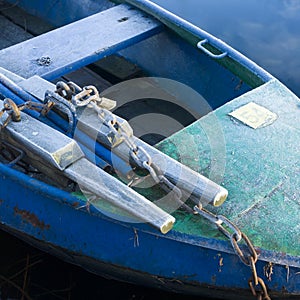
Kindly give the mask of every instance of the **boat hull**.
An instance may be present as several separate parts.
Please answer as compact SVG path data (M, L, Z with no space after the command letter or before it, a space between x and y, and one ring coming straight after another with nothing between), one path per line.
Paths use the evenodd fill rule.
M225 241L193 239L193 237L175 233L165 236L148 229L147 225L123 223L110 219L100 213L83 209L78 209L82 204L77 198L22 175L7 167L3 167L0 179L1 194L6 193L6 197L0 201L1 228L6 231L31 244L70 263L81 266L87 270L98 275L128 282L141 284L174 292L219 297L223 299L251 299L251 294L248 289L247 281L251 274L249 268L241 263L238 258L230 249ZM281 290L287 290L286 297L290 297L294 293L299 295L299 285L296 274L299 269L290 267L289 272L290 280L286 281L287 271L285 266L274 266L276 272L268 286L273 290L273 296L279 295L279 299L284 299L285 295ZM263 272L266 262L259 261L257 267L260 276L264 276ZM286 282L285 287L281 282Z

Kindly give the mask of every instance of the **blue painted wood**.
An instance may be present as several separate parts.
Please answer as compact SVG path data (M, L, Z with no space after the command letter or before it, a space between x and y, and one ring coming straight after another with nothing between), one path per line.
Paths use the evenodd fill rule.
M25 78L28 78L34 75L39 75L44 78L51 80L89 64L103 57L125 48L157 33L161 30L162 25L150 18L145 17L143 13L132 9L126 5L120 5L107 10L70 24L24 42L10 47L0 51L0 66ZM50 65L40 65L38 60L44 57L50 57Z
M78 264L94 272L100 273L104 271L125 280L147 284L151 279L151 284L163 288L171 288L178 291L199 293L199 289L220 285L227 294L226 299L244 299L241 294L252 297L248 289L247 279L249 275L249 267L245 266L233 252L227 242L215 239L207 239L199 237L186 235L175 231L169 233L166 237L144 225L123 223L108 218L92 207L90 212L85 209L77 209L86 203L67 193L38 181L5 166L0 163L0 195L6 195L0 198L0 228L16 233L20 237L54 254L61 254L67 261ZM300 279L297 275L299 268L289 265L289 281L286 282L287 270L285 265L274 265L272 281L267 283L273 291L281 292L283 281L285 290L300 293L299 287ZM265 262L259 261L257 265L259 276L263 277ZM238 297L234 298L236 287L240 289ZM271 258L273 253L268 253ZM106 267L111 264L111 268Z
M196 44L192 45L170 31L164 30L138 43L132 43L129 47L125 48L118 53L139 66L147 72L149 76L164 77L178 81L187 85L192 88L204 97L210 107L214 109L242 94L252 88L246 83L241 84L241 79L237 76L233 75L231 71L226 69L212 60L207 59L206 55L196 49ZM204 31L156 6L153 14L165 23L167 20L186 32L193 30L192 34L199 40L208 36ZM44 12L55 10L60 14L60 9L68 9L65 7L60 7L62 3L53 5L47 1L43 2L38 5L33 2L24 0L20 2L22 6L28 8L32 11L34 5L38 15L42 14L44 19ZM12 57L10 62L5 64L7 69L14 65L11 69L15 72L21 71L25 68L17 63L19 55L13 51L8 52ZM35 74L37 69L41 72L47 72L54 66L45 67L37 66L34 60L28 64L27 68L30 73ZM72 43L67 43L63 40L61 46L61 55L67 55L74 52ZM243 58L238 53L223 42L222 47L228 47L224 49L219 46L222 51L227 51L231 56L239 60ZM191 108L197 113L203 114L202 105L195 101L191 97ZM254 73L266 80L270 79L261 68L257 67ZM255 65L245 57L242 63L250 68ZM148 1L141 4L149 5L142 8L148 11L152 9L154 4L149 4ZM77 17L84 17L85 13L79 9L77 11ZM89 57L82 57L80 64L89 59ZM78 7L78 3L74 0L72 7ZM57 26L60 24L59 17L58 20L53 19ZM109 55L111 49L106 49L105 55ZM51 77L44 76L44 78L50 79L54 78L51 73ZM70 70L65 68L61 72L67 72ZM26 60L26 56L22 54L21 58ZM21 50L17 46L14 50ZM72 68L78 67L75 63ZM133 5L141 5L132 2ZM43 55L49 51L46 49ZM0 51L0 59L3 57ZM64 60L60 56L58 60ZM31 56L33 52L29 49ZM211 44L214 41L210 38ZM50 34L48 39L52 39ZM94 11L90 9L91 14ZM43 39L47 40L45 35Z
M44 100L44 95L46 90L55 91L55 85L36 76L33 77L26 80L0 67L0 94L13 100L18 105L22 105L25 101L37 102ZM114 154L108 149L97 143L91 138L77 129L75 138L84 151L85 154L89 160L104 168L113 163L118 166L120 173L126 176L132 169L128 164ZM67 129L69 126L66 121L51 111L48 113L47 117L43 117L37 112L33 110L23 110L34 118L39 120L60 131L66 133ZM15 84L12 80L16 80L20 85ZM27 92L29 89L30 93Z

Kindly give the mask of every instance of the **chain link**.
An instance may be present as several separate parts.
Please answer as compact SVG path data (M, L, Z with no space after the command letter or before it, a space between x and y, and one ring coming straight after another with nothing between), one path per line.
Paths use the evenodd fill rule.
M41 113L42 115L46 115L52 107L52 103L43 104L30 101L24 102L23 104L17 105L14 101L9 98L5 98L3 101L3 107L1 111L0 112L0 119L6 112L7 116L6 119L2 121L1 129L5 128L9 123L10 121L17 122L21 121L21 111L25 110L26 109L37 111Z
M181 202L181 205L183 205L184 201L181 201L182 195L181 190L177 187L164 176L159 167L155 165L152 161L151 157L143 147L136 145L132 136L129 136L120 123L114 118L114 120L109 122L107 119L103 120L106 125L114 132L115 136L121 138L125 142L129 149L130 157L138 167L147 171L150 175L156 184L160 184L167 192L172 191L177 201ZM110 116L114 116L110 111ZM101 109L105 111L107 110Z
M140 168L148 171L150 175L156 184L163 185L164 189L168 191L173 191L177 201L181 201L182 194L179 188L177 187L166 178L161 171L158 166L153 163L151 157L144 148L135 144L133 137L128 135L126 130L124 130L123 126L117 121L115 116L111 112L104 109L99 109L96 103L91 102L89 107L93 107L98 113L98 116L102 119L103 123L109 127L116 137L122 139L128 147L129 149L130 156L134 163Z
M258 282L257 284L253 284L253 280L251 279L249 279L248 283L251 291L253 295L253 296L257 298L257 300L271 300L270 296L268 294L267 288L263 280L264 279L262 279L258 277ZM255 289L256 286L260 287L261 292L260 290L258 293Z
M133 136L128 135L128 133L118 121L115 115L109 111L100 107L101 103L98 92L96 90L93 86L87 86L82 89L78 89L73 88L73 90L77 90L77 94L73 95L72 99L72 103L76 106L80 107L87 106L94 109L103 123L108 126L115 136L125 142L129 149L130 156L133 161L138 167L147 171L150 175L156 184L159 184L166 190L173 193L175 199L181 203L183 207L187 206L181 199L183 195L181 190L164 176L160 168L153 163L149 154L141 146L137 146ZM218 229L229 239L234 250L237 255L244 264L250 267L252 275L248 282L252 293L259 300L271 300L268 294L266 286L263 280L257 275L256 266L258 255L253 245L249 239L239 228L223 215L216 215L204 209L200 203L199 206L195 206L193 212L202 216L212 223L216 225ZM246 249L241 249L240 244L242 242ZM255 289L256 287L260 289L259 293ZM67 85L72 86L70 83Z
M224 234L230 241L234 251L236 254L244 264L250 267L252 275L248 282L251 291L253 295L258 300L271 300L269 295L265 284L262 278L258 277L256 269L256 264L258 257L258 255L251 241L239 228L223 215L216 215L206 210L201 206L194 206L194 213L200 215L206 219L210 222L217 226L218 230ZM245 247L241 248L239 244L242 242ZM255 288L260 289L256 292Z
M3 107L1 111L0 112L0 118L2 118L6 112L6 117L1 123L1 130L6 127L9 123L11 121L19 122L21 119L20 109L19 108L14 101L8 98L5 98L3 102Z
M153 164L151 157L143 147L136 145L133 136L129 135L124 125L119 122L114 114L108 110L101 107L101 99L97 90L94 86L88 86L81 88L71 82L65 84L60 83L57 87L57 92L65 98L71 100L76 107L82 107L87 106L95 110L101 120L111 131L117 139L121 140L128 146L130 157L136 166L147 171L150 175L156 184L160 184L165 190L173 192L176 199L183 207L185 203L181 200L182 196L181 190L164 176L159 167ZM74 91L71 99L70 97L70 91ZM64 93L64 87L66 90Z

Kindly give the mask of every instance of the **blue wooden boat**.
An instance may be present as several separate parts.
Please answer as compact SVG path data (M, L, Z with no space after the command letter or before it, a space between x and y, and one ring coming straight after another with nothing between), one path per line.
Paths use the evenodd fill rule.
M185 21L147 0L108 1L104 0L64 1L32 1L20 0L16 8L13 1L7 1L6 6L14 5L14 10L2 10L1 22L12 22L22 31L19 15L27 12L27 26L34 22L30 32L23 33L25 41L3 46L0 52L1 94L1 124L0 224L2 229L37 247L62 259L99 275L181 293L200 295L223 299L299 299L300 291L299 140L299 99L279 81L263 69L219 39ZM115 177L131 174L134 163L126 160L124 141L117 145L105 144L108 136L95 126L89 114L77 122L77 115L64 97L72 90L72 101L76 104L74 93L87 91L68 81L88 86L92 78L102 98L117 100L117 108L112 112L127 119L154 113L160 116L145 129L145 120L133 127L133 133L144 138L135 140L140 148L144 147L163 171L165 183L171 184L168 201L160 201L165 195L157 185L129 187ZM130 144L131 132L124 119L117 119L124 140ZM44 108L48 102L59 108L43 116L30 108ZM71 161L65 151L61 156L54 151L69 145L77 161ZM86 127L94 133L94 148L87 142ZM173 128L164 120L157 123L163 115L177 121ZM140 176L142 183L147 183L153 169L149 168L145 174ZM72 128L64 134L60 132L65 123ZM174 205L175 200L183 197L185 203ZM177 194L178 190L188 192L187 198ZM203 181L210 187L208 193L201 185ZM64 105L69 109L67 113L58 109ZM84 163L76 167L68 167L79 161ZM27 109L26 113L19 114L19 107ZM60 105L56 105L56 98L63 98ZM161 163L160 157L166 158L165 165ZM113 169L117 174L102 171ZM94 168L100 171L93 177ZM157 142L155 148L147 144ZM128 212L126 201L132 206ZM155 220L156 212L162 219ZM115 104L107 100L107 106ZM63 92L58 96L60 86Z

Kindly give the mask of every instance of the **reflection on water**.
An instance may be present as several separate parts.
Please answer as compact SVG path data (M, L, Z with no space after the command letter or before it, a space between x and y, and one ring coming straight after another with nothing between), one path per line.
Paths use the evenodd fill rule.
M221 39L251 59L281 81L300 97L300 78L299 74L300 66L300 0L253 0L249 1L233 0L187 0L183 1L177 0L154 0L152 1L168 9Z

